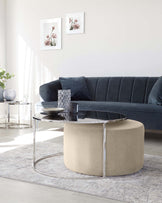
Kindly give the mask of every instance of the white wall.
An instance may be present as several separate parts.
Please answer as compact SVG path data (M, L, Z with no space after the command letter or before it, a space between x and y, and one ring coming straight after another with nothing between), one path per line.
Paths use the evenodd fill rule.
M5 0L0 0L0 67L2 68L6 68L5 65L6 65L5 62L5 50L6 52L5 47Z
M152 76L157 76L162 75L162 0L69 0L7 0L7 66L9 71L15 73L16 77L8 84L17 90L18 97L28 96L34 101L38 100L38 87L45 82L52 80L61 76ZM56 18L57 17L62 17L62 50L40 51L40 19ZM85 11L85 34L69 35L65 34L65 13L79 12Z

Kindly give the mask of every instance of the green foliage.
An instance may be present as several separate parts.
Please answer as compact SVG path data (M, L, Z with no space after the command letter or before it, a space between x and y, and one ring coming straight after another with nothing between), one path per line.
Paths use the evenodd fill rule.
M12 78L13 76L14 78L14 75L7 72L5 72L7 71L1 68L0 69L0 88L1 86L4 90L5 89L7 80Z

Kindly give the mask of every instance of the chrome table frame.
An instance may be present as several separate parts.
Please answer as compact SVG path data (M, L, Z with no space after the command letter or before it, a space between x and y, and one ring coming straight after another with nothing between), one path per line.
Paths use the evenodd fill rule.
M73 177L62 177L58 176L50 175L36 168L36 165L41 161L49 158L63 155L63 152L59 152L57 153L44 156L38 159L36 159L36 134L38 126L38 122L44 121L49 122L60 123L60 122L64 124L66 123L70 123L85 124L91 124L93 123L102 124L103 128L103 175L101 176L93 176L85 174L86 175L90 177L86 178L87 179L96 178L100 177L105 178L106 176L106 156L107 155L106 144L107 140L106 139L106 124L111 122L115 122L118 120L97 120L96 118L94 122L78 122L78 123L74 121L56 120L38 119L40 118L33 117L34 123L33 140L33 169L40 174L50 177L59 178L69 179L73 179ZM124 120L126 119L124 118L120 119L118 119L119 121ZM75 176L75 179L86 179L84 178L76 178Z

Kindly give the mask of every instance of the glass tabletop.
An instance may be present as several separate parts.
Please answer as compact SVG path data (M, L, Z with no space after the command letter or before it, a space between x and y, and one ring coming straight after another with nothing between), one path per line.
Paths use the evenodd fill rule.
M16 101L3 101L1 102L0 103L0 104L4 104L13 105L28 105L32 103L30 102Z
M35 120L50 122L66 122L85 123L99 123L116 122L121 121L126 119L126 117L125 115L113 112L103 111L80 111L77 113L66 113L62 112L58 113L54 113L51 115L49 115L43 112L38 114L35 114L33 117L34 121Z
M30 102L16 101L11 101L7 103L10 105L30 105L31 103Z

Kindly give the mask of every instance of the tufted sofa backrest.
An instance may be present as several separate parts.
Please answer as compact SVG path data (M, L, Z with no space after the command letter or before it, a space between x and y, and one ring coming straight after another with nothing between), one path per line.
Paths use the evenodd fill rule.
M158 77L86 77L86 79L87 85L91 95L93 101L108 101L121 102L142 103L148 103L148 97L151 90Z

